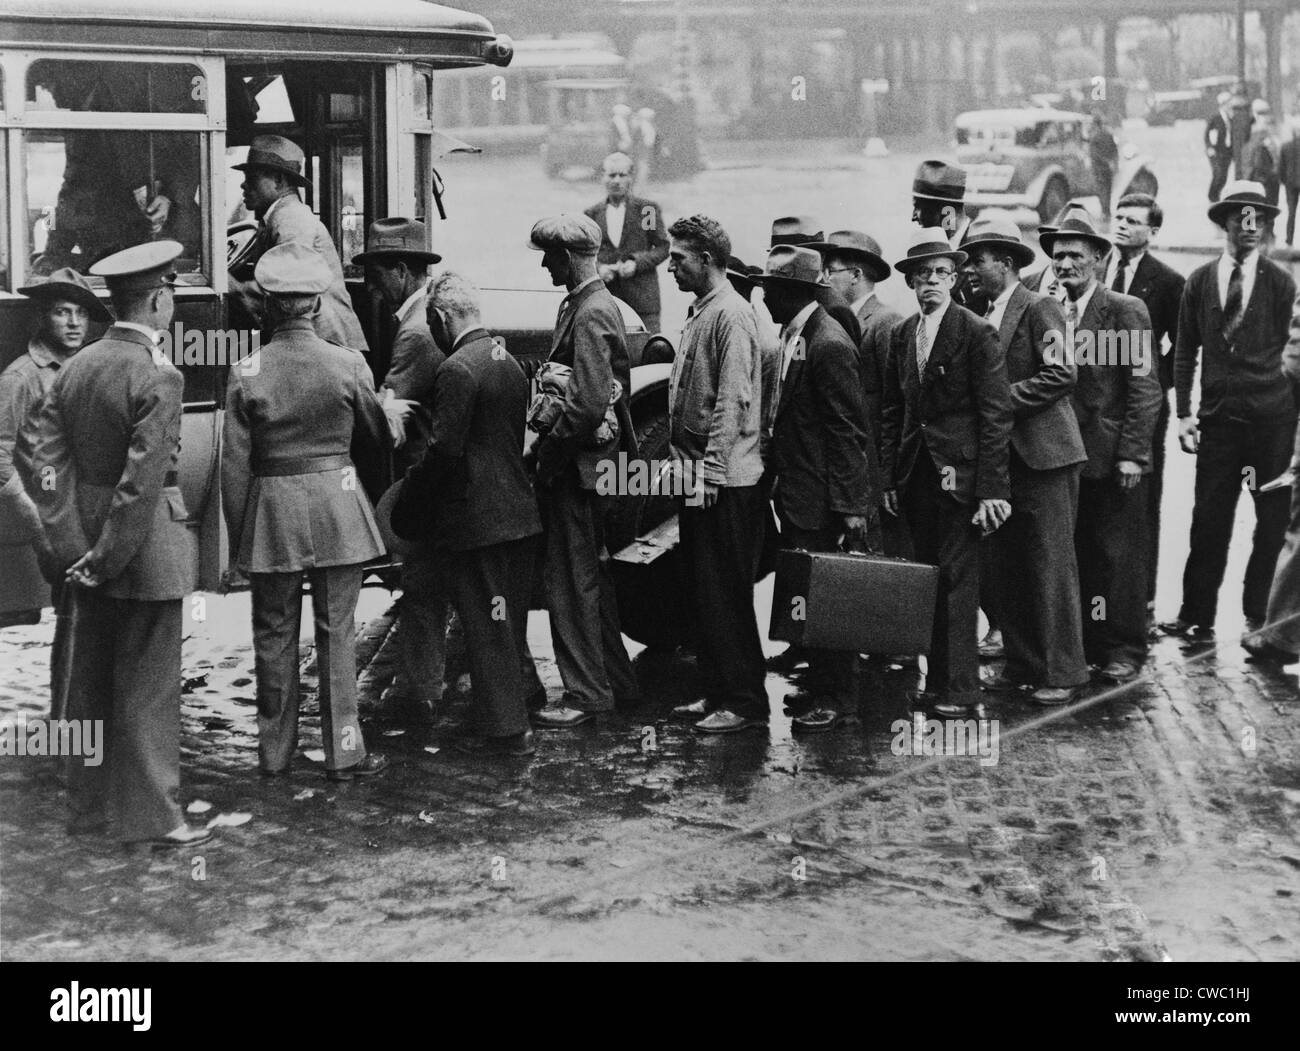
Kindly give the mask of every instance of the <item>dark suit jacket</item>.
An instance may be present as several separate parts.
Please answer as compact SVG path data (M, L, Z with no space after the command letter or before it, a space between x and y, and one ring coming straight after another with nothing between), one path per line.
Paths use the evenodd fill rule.
M781 384L773 431L772 446L777 482L776 507L783 520L802 530L833 529L839 524L836 516L869 516L879 504L879 479L875 448L867 439L867 424L856 350L841 327L819 306L814 309L802 331L803 350L794 354Z
M1159 355L1159 377L1163 391L1168 391L1173 385L1174 348L1177 342L1178 312L1186 279L1170 266L1155 257L1147 250L1143 255L1135 271L1127 294L1142 300L1147 307L1151 322L1153 353Z
M1232 151L1227 144L1227 139L1229 132L1228 126L1221 112L1216 110L1207 122L1204 137L1206 147L1212 154L1215 159L1226 160L1231 157Z
M179 369L156 354L148 337L135 330L113 325L102 339L85 347L64 365L40 408L32 459L33 478L41 479L48 468L57 485L35 487L32 494L57 561L66 567L90 550L105 580L98 592L108 597L147 601L173 600L185 597L194 587L197 564L196 541L184 522L188 516L175 476L178 469L183 380Z
M636 262L636 274L630 279L616 278L607 286L611 294L627 303L643 318L647 314L659 314L661 305L657 268L668 257L669 245L661 210L657 203L628 194L620 243L616 248L610 240L606 224L606 200L601 201L587 209L585 214L596 222L601 229L602 239L597 258L601 265L631 260Z
M1100 363L1095 353L1087 363L1079 350L1078 379L1072 398L1088 457L1082 476L1093 481L1110 477L1118 460L1137 462L1145 474L1152 468L1152 439L1163 395L1154 364L1143 374L1123 362ZM1137 298L1112 292L1098 284L1076 331L1076 348L1080 347L1078 332L1092 331L1095 349L1101 350L1100 333L1149 332L1152 325L1145 305Z
M862 333L858 346L859 360L866 406L867 417L873 444L880 451L882 393L893 329L903 320L901 314L883 304L874 292L862 305L857 314Z
M1283 141L1280 151L1278 170L1279 181L1282 186L1290 190L1300 190L1300 138L1293 136Z
M941 475L951 467L954 484L950 494L962 504L984 499L1009 499L1009 441L1014 420L1004 353L993 327L953 301L942 320L922 377L918 372L916 357L916 331L921 315L910 316L895 328L885 380L882 437L885 486L905 491L923 444Z
M407 424L406 440L398 453L399 474L412 465L422 452L430 434L435 377L446 356L434 341L427 322L427 295L417 303L400 323L393 340L389 368L382 385L391 389L396 397L418 402L418 407Z
M858 319L851 306L838 292L831 288L825 288L818 291L817 300L831 318L837 322L849 337L855 348L859 345L861 338L861 330Z
M502 352L485 329L464 334L440 370L434 401L433 428L425 457L408 472L393 514L393 526L401 537L425 541L450 550L470 550L538 534L541 528L535 497L525 471L522 454L529 385L516 359Z
M1280 191L1279 158L1275 151L1276 138L1266 132L1265 128L1258 128L1253 132L1247 145L1246 162L1246 178L1263 184L1265 198L1269 203L1278 204Z
M551 430L539 439L536 448L539 479L547 483L571 461L576 463L582 488L595 489L601 460L616 456L620 449L635 457L637 448L630 415L630 372L623 319L610 291L597 279L565 298L558 315L549 360L569 366L573 370L561 415ZM614 378L623 386L618 407L620 424L618 440L603 447L591 447L590 439L605 417Z
M999 340L1004 350L1015 422L1011 435L1011 445L1027 466L1035 470L1049 470L1084 462L1087 457L1069 395L1077 382L1077 368L1070 356L1059 352L1061 344L1053 341L1051 333L1065 333L1065 317L1057 300L1030 292L1018 282L1006 305L999 328Z

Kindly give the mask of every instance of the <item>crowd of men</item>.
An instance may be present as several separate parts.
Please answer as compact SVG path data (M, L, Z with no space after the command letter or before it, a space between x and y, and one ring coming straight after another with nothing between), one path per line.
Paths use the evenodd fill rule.
M1245 483L1258 517L1242 596L1252 657L1280 664L1300 660L1300 498L1289 513L1282 477L1293 460L1300 376L1300 321L1293 278L1258 251L1267 221L1279 212L1257 182L1228 182L1208 216L1225 230L1225 252L1184 279L1150 252L1164 217L1152 196L1121 196L1108 237L1077 202L1036 235L1049 265L1027 277L1037 253L1011 220L963 218L964 170L936 160L922 163L913 181L913 237L892 262L867 230L824 231L803 215L775 218L764 265L745 265L717 220L696 214L665 225L658 205L630 194L635 164L621 152L604 161L605 199L588 210L538 220L528 238L553 284L564 289L549 356L534 385L482 323L477 289L433 254L422 222L398 216L374 221L357 264L395 319L390 368L376 391L331 236L295 193L304 180L302 150L279 136L259 136L243 166L245 199L262 221L252 272L233 276L266 335L259 352L230 369L220 476L232 562L251 582L261 775L284 775L298 746L301 586L311 583L326 773L336 781L378 774L388 761L366 748L358 715L353 622L364 565L388 549L404 554L397 673L382 702L420 722L438 719L449 631L455 625L467 653L476 725L457 747L484 757L531 755L534 729L568 730L639 702L637 677L621 637L605 536L611 498L597 488L603 465L637 453L626 333L617 295L658 326L658 263L692 299L670 374L668 439L679 480L681 549L697 618L702 695L672 712L703 734L731 734L767 725L769 710L753 589L777 520L781 545L812 552L875 551L938 566L938 595L919 709L956 717L977 713L984 690L1020 693L1041 706L1069 705L1094 679L1123 684L1140 676L1151 638L1163 452L1173 390L1180 446L1197 457L1195 509L1180 612L1162 628L1195 644L1212 639L1237 497ZM99 832L113 818L121 839L166 847L203 841L178 811L181 610L196 565L178 481L182 375L155 347L171 320L178 242L162 240L119 251L90 267L108 287L112 318L81 275L65 270L21 292L38 301L40 324L27 353L0 377L0 479L7 511L26 524L13 554L52 585L58 615L51 678L55 714L106 720L110 755L101 768L69 766L70 832ZM804 673L785 705L796 733L831 730L857 702L858 653L791 647L774 664ZM563 695L549 703L530 655L525 626L539 559ZM368 467L395 454L404 478L374 509ZM907 283L918 309L906 318L882 304L876 287L891 278ZM980 608L992 628L982 650L1006 656L1001 672L981 680ZM104 337L81 351L90 318L113 322ZM1190 411L1199 364L1199 412Z

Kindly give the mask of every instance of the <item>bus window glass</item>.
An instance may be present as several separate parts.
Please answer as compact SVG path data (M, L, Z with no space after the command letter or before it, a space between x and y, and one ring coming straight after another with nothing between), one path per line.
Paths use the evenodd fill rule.
M182 63L157 63L52 59L42 59L32 63L27 74L26 109L38 112L104 112L179 114L201 114L207 111L207 84L198 66Z
M185 248L176 268L182 275L200 272L203 199L200 133L179 132L80 129L32 130L25 135L25 168L24 233L33 275L45 275L68 265L84 273L91 264L114 251L151 240L173 239Z
M254 123L280 125L294 124L296 120L294 110L281 75L268 76L247 76L243 78L245 86L245 98L242 106L251 111Z
M9 263L9 247L8 208L7 204L0 204L0 290L11 290L17 285L12 280ZM4 201L8 201L7 154L7 139L6 132L0 131L0 192Z
M365 209L362 147L360 143L348 143L340 147L340 229L342 242L339 246L346 276L360 278L363 274L362 269L351 263L352 257L365 251Z
M427 224L430 220L431 210L430 194L432 161L431 150L431 135L417 134L414 136L415 146L414 187L415 215L423 219Z
M423 123L430 121L432 84L430 74L422 72L416 72L412 79L412 103L414 120Z

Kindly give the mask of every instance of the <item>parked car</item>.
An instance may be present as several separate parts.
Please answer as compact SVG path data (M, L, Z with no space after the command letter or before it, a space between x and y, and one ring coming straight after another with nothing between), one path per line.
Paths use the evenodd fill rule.
M1090 118L1083 113L1037 108L967 111L956 118L957 161L967 170L967 211L976 211L982 207L1029 208L1036 210L1043 222L1049 222L1071 198L1097 195L1086 135ZM1120 144L1120 165L1112 184L1113 199L1127 192L1157 193L1157 177L1131 144Z
M1213 99L1208 108L1203 93L1197 90L1171 91L1155 92L1150 96L1146 118L1149 126L1165 126L1174 124L1177 120L1189 120L1206 119L1208 111L1213 109Z

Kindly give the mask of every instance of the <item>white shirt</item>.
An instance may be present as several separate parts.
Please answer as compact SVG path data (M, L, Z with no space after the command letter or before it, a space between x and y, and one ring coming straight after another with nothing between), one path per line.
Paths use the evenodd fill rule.
M147 326L133 322L121 320L114 320L113 326L134 330L148 337L151 343L156 346L160 341L162 333Z
M616 248L620 246L626 214L626 197L622 203L618 204L606 203L606 221L607 235L610 242Z
M807 321L816 309L818 304L814 301L804 307L785 327L782 332L781 342L782 350L782 365L781 378L784 382L791 361L800 342L802 331Z
M938 330L941 322L952 301L950 297L944 301L942 306L929 315L921 313L918 332L921 324L925 326L928 340L927 362L934 351L936 344Z
M1242 307L1244 308L1250 301L1257 273L1259 258L1258 250L1252 250L1242 261ZM1227 296L1232 271L1235 261L1226 250L1220 259L1217 272L1218 288L1221 306L1226 306Z
M426 296L432 280L426 280L398 309L395 313L395 315L399 323L404 322L415 305Z
M1018 281L1011 281L1002 293L991 303L992 309L987 318L994 328L999 330L1006 307L1013 292L1019 283Z
M1142 250L1131 257L1126 264L1124 287L1118 291L1128 294L1132 284L1135 272L1146 252ZM1117 248L1112 254L1106 270L1105 287L1113 290L1114 281L1118 268L1120 253Z

